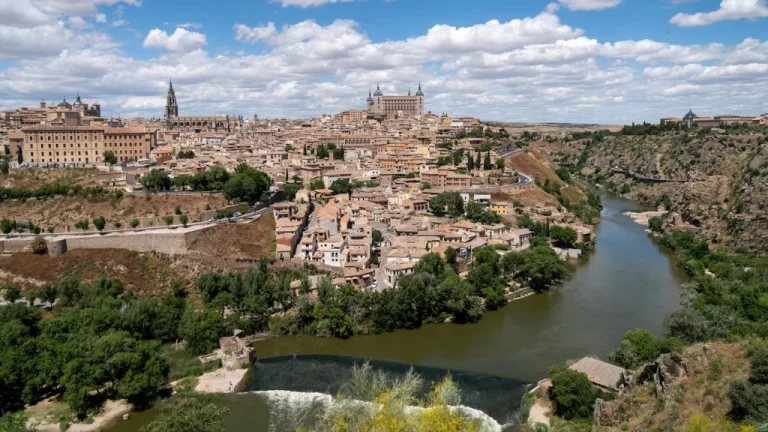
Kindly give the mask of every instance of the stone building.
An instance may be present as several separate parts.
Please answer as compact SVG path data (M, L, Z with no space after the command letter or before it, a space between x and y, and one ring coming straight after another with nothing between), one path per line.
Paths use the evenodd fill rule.
M65 98L59 103L55 105L48 105L43 99L40 103L39 108L33 108L21 107L15 110L3 111L0 115L0 120L4 120L10 128L22 128L30 126L39 126L43 125L52 126L76 126L86 124L92 120L101 120L101 105L97 103L90 106L82 102L79 93L72 105Z
M385 96L378 85L374 94L369 93L367 100L367 108L369 117L386 117L392 115L399 116L420 116L424 114L424 94L419 83L418 90L415 95L411 95L409 90L408 95L396 96Z
M243 120L241 116L231 116L227 115L215 116L179 116L179 109L175 91L170 81L167 96L167 101L164 114L166 129L195 133L211 131L220 132L233 132L238 131L242 128Z
M150 128L142 127L133 127L111 128L84 126L38 126L23 129L22 153L25 161L33 163L99 163L103 161L103 152L108 151L113 151L119 161L131 161L149 158L151 150L157 145L155 131Z

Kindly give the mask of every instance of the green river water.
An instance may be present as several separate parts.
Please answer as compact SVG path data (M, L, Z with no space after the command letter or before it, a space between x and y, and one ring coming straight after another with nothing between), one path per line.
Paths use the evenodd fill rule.
M686 278L671 254L657 243L623 212L649 210L631 201L604 195L601 222L596 229L597 244L593 253L572 265L569 279L549 292L514 302L499 311L486 314L480 323L469 325L437 324L414 330L351 338L346 340L305 337L283 337L257 342L256 348L255 378L245 393L225 396L221 403L230 408L227 429L233 432L291 430L297 424L305 424L323 409L326 402L320 393L332 394L347 376L351 365L370 358L379 367L403 373L410 364L430 382L449 372L463 388L463 405L482 411L506 430L514 426L522 395L530 384L544 378L550 365L589 355L605 358L616 347L625 331L642 327L658 334L662 333L664 316L679 306L679 286ZM134 432L156 415L155 410L149 410L112 426L109 432Z

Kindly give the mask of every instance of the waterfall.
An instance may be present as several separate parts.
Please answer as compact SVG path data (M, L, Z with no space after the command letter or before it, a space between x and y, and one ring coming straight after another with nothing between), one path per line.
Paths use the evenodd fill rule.
M314 392L302 392L279 390L269 390L267 391L256 391L240 394L252 394L260 396L266 400L270 413L270 431L294 430L303 427L311 427L318 416L323 414L334 406L338 404L331 395ZM450 408L458 412L467 419L477 419L483 432L502 432L502 426L495 420L482 411L467 406L459 405ZM344 403L352 403L361 407L370 407L373 403L360 401L348 401ZM408 412L430 409L414 406L406 408Z

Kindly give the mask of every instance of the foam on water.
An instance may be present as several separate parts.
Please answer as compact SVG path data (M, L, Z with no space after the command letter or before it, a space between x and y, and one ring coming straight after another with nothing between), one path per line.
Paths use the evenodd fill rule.
M315 392L302 392L279 390L270 390L266 391L255 391L247 393L262 396L267 402L270 409L270 431L276 431L312 426L316 418L338 404L331 395ZM483 432L502 432L502 426L495 420L480 410L465 406L459 405L450 408L460 413L466 419L477 419ZM372 407L372 402L356 401L344 401L362 407ZM428 410L427 408L413 406L406 408L408 412Z

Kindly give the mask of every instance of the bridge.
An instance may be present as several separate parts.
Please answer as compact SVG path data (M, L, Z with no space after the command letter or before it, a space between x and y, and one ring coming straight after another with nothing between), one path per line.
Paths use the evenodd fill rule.
M631 177L640 182L645 183L686 183L691 180L672 179L659 177L654 177L646 176L642 174L636 172L630 169L626 169L618 167L611 168L611 173L617 173L626 175Z

